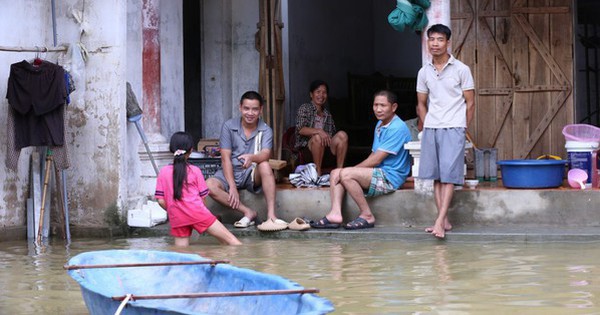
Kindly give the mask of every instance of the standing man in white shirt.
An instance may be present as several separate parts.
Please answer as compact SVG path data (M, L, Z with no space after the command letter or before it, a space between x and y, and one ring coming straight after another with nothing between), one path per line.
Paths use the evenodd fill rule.
M473 118L475 106L474 101L474 81L469 67L448 53L451 31L446 25L437 24L430 27L427 31L427 43L432 59L419 70L417 80L417 111L419 118L419 129L423 129L421 144L421 157L419 169L419 178L434 180L434 194L438 215L433 226L426 228L427 232L440 239L445 239L445 232L452 228L448 218L448 210L453 197L455 183L461 186L464 182L464 155L466 132L468 125Z

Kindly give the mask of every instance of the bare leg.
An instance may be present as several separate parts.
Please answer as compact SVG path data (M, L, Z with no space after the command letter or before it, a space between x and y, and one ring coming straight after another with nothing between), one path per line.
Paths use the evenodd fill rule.
M209 196L216 201L222 205L229 207L229 203L228 199L229 195L225 190L222 185L222 184L219 180L212 178L206 179L206 183L209 189ZM238 209L233 209L243 213L243 215L247 217L252 220L257 216L257 212L244 205L240 202Z
M321 145L321 137L318 135L313 135L309 141L308 146L312 156L313 162L315 164L319 177L321 174L321 170L323 158L325 150L325 147Z
M374 223L375 219L364 195L363 189L369 188L373 170L372 168L354 167L350 168L345 168L341 173L341 181L344 187L351 197L356 203L359 208L360 212L359 216L366 220L369 223Z
M437 209L439 214L439 208L440 210L443 206L443 192L442 185L439 181L435 181L434 186L434 194L436 206ZM448 231L452 229L452 225L451 225L447 216L446 217L443 224L445 231ZM434 228L434 226L430 226L425 229L426 232L429 233L433 232Z
M272 170L267 160L258 164L255 173L255 185L262 186L263 191L265 199L267 206L267 219L275 220L277 217L275 213L276 191L275 178ZM240 202L240 207L242 206Z
M334 135L332 139L331 150L332 154L336 156L336 164L337 168L343 168L348 148L348 138L347 134L343 131L339 131Z
M223 245L239 245L243 244L218 220L217 220L205 231L210 235L214 237Z
M343 170L339 168L333 170L330 174L330 191L331 207L330 212L325 217L332 223L341 223L343 220L341 212L342 208L342 202L345 191L344 187L340 181L340 172Z
M446 224L450 225L447 216L449 207L453 196L454 190L454 185L451 183L441 183L438 185L434 186L434 189L439 189L441 198L440 203L440 207L438 210L438 215L433 228L432 234L436 237L441 239L445 238Z
M189 237L174 237L175 242L175 246L180 247L185 247L189 246Z

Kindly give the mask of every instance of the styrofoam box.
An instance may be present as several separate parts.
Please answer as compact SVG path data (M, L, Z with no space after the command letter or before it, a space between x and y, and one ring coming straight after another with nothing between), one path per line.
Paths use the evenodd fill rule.
M132 227L151 227L164 222L167 220L167 214L165 210L163 210L157 202L149 201L147 204L143 205L142 209L138 209L128 210L127 219L127 224Z

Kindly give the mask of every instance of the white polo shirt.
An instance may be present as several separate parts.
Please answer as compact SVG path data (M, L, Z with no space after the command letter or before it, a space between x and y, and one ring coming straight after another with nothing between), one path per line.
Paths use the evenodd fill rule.
M446 65L438 72L432 62L430 61L419 70L417 80L417 92L420 93L428 94L428 111L424 123L424 128L442 128L467 127L466 114L466 102L462 91L474 90L474 81L469 67L451 55Z

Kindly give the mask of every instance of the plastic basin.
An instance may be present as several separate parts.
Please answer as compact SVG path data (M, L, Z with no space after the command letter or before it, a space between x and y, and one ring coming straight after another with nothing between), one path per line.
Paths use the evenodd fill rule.
M551 188L558 187L562 185L565 168L567 161L563 160L503 160L497 162L501 169L503 185L508 188Z

